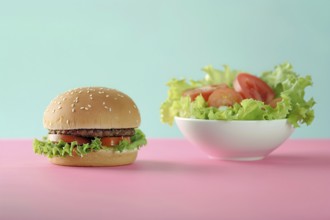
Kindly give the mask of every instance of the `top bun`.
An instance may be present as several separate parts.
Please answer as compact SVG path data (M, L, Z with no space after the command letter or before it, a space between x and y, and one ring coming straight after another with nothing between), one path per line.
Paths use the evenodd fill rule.
M83 87L70 90L54 98L46 109L44 113L43 123L45 128L52 130L88 129L110 129L135 128L139 126L141 120L139 111L133 100L125 94L117 90L103 87Z

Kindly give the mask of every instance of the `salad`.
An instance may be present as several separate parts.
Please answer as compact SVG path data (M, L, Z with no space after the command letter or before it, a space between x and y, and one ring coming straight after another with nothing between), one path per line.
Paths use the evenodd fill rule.
M211 120L266 120L287 119L294 127L298 127L304 124L309 125L313 122L314 116L313 106L316 104L313 98L305 100L305 89L312 85L312 79L310 75L303 77L294 72L292 65L288 62L275 66L273 70L264 72L258 77L251 74L230 69L226 64L223 71L216 69L211 66L207 66L202 69L206 74L204 78L200 80L172 79L167 84L168 88L168 96L165 102L163 102L160 109L162 122L172 125L175 117L202 119Z

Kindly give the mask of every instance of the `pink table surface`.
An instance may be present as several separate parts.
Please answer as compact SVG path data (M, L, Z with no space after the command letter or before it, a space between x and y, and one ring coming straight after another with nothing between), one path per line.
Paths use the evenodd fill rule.
M260 219L321 220L330 220L330 139L318 140L290 140L285 143L265 160L254 162L228 162L208 159L203 153L184 140L176 139L150 139L148 146L141 149L137 160L133 165L119 167L103 168L62 167L50 164L45 157L35 155L32 151L31 140L0 140L0 220L6 220L15 219L19 220L26 219L80 219L187 219L222 219L229 220L233 219L256 220Z

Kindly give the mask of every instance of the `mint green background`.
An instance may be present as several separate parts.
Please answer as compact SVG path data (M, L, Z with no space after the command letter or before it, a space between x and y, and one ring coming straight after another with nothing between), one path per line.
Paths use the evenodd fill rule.
M136 102L142 114L142 130L150 137L182 137L176 126L170 127L159 122L159 106L166 97L166 82L173 77L202 78L203 74L200 70L203 66L211 64L219 68L224 64L257 74L284 61L290 61L298 73L313 75L314 87L308 90L308 96L313 96L317 101L315 122L310 126L297 129L293 138L330 138L329 128L330 60L330 1L300 1L296 0L280 1L219 1L182 1L178 0L164 1L124 1L94 0L88 1L74 0L43 1L32 0L28 1L0 1L0 138L22 138L39 137L47 133L42 126L43 111L53 97L62 92L75 87L84 86L106 86L119 89L131 96Z

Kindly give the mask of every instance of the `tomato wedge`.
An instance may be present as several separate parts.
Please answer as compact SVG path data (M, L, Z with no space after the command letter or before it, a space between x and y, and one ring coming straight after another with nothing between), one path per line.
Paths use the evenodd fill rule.
M253 75L246 73L240 73L236 78L234 81L234 89L241 94L242 97L246 99L249 98L255 99L261 101L262 101L267 104L271 102L274 98L275 95L273 91L264 81L257 77Z
M215 107L218 108L222 106L231 106L236 103L240 103L242 99L241 95L233 89L231 88L219 88L212 93L209 98L208 101L209 106Z
M197 96L201 94L206 102L209 98L209 97L216 89L221 88L227 88L229 87L225 84L219 84L215 85L210 85L197 88L193 89L191 89L184 91L182 95L185 96L190 96L191 100L193 101L195 100Z
M78 136L69 135L53 134L49 134L48 137L49 140L53 142L59 142L61 140L65 142L70 143L76 141L77 141L78 145L87 144L85 143L89 143L92 141L88 138L86 138Z
M110 147L118 145L121 142L119 141L126 140L129 142L130 142L130 137L104 137L102 138L101 139L102 145L105 146Z

